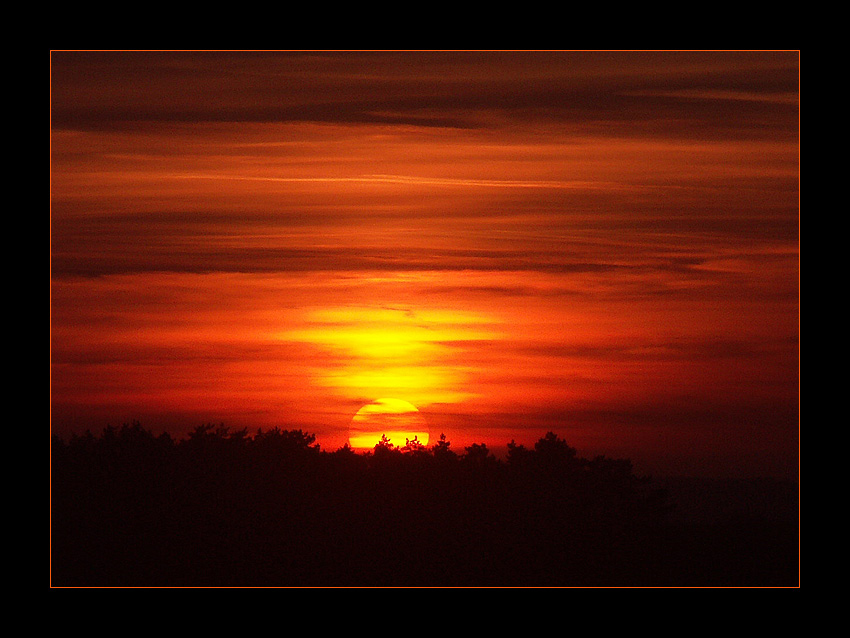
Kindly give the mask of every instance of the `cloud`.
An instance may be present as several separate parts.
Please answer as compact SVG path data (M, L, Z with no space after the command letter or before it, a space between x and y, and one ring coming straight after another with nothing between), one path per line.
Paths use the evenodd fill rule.
M422 127L480 127L502 122L549 123L632 131L648 135L673 134L685 137L761 137L766 129L795 136L798 106L786 97L798 93L799 55L794 52L536 52L136 52L56 52L52 53L52 119L54 127L84 129L122 129L143 123L252 122L316 122L358 124L401 124Z
M799 345L797 339L782 338L778 340L758 339L743 339L704 338L702 339L671 339L663 341L646 341L628 344L623 343L591 344L536 343L532 345L518 344L514 346L518 351L534 356L540 356L573 359L584 359L597 361L644 362L672 362L683 361L691 363L749 359L767 361L779 357L784 358ZM502 343L500 347L512 347L507 343Z
M274 424L279 419L341 429L375 389L414 395L447 432L506 434L561 428L594 443L634 443L687 454L698 442L708 454L716 443L733 460L737 445L747 453L792 431L799 386L799 53L791 52L55 52L51 53L51 391L56 420L73 420L86 411L106 417L113 406L131 419L145 414L217 415ZM443 325L440 313L490 316L498 331ZM393 321L344 323L355 307ZM343 314L316 318L317 308Z

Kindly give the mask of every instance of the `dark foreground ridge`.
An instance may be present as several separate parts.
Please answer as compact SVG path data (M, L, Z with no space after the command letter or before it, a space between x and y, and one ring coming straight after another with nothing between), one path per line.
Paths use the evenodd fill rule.
M472 445L457 454L443 436L435 446L380 444L369 454L356 454L346 447L330 453L320 449L313 436L299 430L237 431L205 425L178 441L134 425L107 429L98 437L88 435L53 440L51 502L51 586L690 586L798 586L798 533L794 485L772 484L768 490L744 492L724 484L745 502L735 515L718 518L682 517L662 484L634 474L629 460L604 458L582 459L567 443L550 433L530 448L510 443L506 460L497 460L484 445Z

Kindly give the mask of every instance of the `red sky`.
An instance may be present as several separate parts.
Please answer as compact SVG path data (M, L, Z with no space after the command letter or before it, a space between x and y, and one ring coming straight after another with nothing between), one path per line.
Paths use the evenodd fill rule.
M385 396L412 403L425 415L433 438L444 432L456 449L480 441L495 448L513 440L529 445L551 429L585 454L625 456L652 473L789 474L797 467L799 410L799 52L58 52L51 54L51 426L59 434L131 422L181 435L203 423L222 423L233 428L306 428L329 451L345 443L351 418L364 404Z

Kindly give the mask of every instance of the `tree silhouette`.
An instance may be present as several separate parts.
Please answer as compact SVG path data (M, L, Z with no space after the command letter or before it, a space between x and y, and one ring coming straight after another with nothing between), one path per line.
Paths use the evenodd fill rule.
M451 450L451 443L446 438L445 434L441 433L438 441L432 447L432 453L435 458L445 462L451 462L456 460L457 456L454 451Z
M304 454L314 454L320 452L320 446L315 443L316 436L299 430L286 430L276 427L267 431L259 430L252 440L252 445L266 454L275 454L289 456Z
M793 528L780 520L767 527L679 528L669 522L670 501L649 478L636 475L629 459L584 458L551 431L528 448L511 440L503 462L484 443L474 443L457 455L443 433L429 449L414 438L399 449L385 435L369 453L357 453L347 445L329 453L320 449L311 433L276 428L251 435L219 425L199 425L182 440L154 434L135 424L51 440L51 574L55 585L70 586L458 585L709 584L786 583L794 577L794 541ZM730 550L716 539L733 539L739 544Z
M374 462L380 464L384 464L393 462L402 456L402 449L395 446L385 434L382 434L381 439L377 442L372 451Z
M479 467L483 467L495 463L496 459L485 444L480 444L475 443L465 448L465 453L461 458L462 462L468 466Z
M515 443L515 440L511 440L507 445L508 450L506 460L508 465L515 468L518 467L522 467L528 464L532 455L530 451L523 445Z
M577 457L577 450L569 446L565 440L561 439L554 433L550 431L535 443L534 449L538 456L545 462L553 464L568 464Z
M405 444L401 449L402 453L410 455L421 456L428 453L427 447L419 441L418 434L412 440L408 438L405 439Z

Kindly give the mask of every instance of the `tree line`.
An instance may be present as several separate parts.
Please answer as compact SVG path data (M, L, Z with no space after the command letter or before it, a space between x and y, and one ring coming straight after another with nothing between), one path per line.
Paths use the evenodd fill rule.
M648 477L637 476L629 459L583 458L567 442L550 432L529 447L510 441L505 459L497 459L485 444L473 444L456 452L444 435L429 447L414 440L397 447L385 439L367 453L355 453L348 445L333 451L322 450L312 433L276 428L249 433L219 425L201 425L181 439L155 434L135 423L66 438L53 437L51 456L51 580L58 586L521 586L697 584L680 561L695 548L674 552L667 520L673 506L667 494Z

